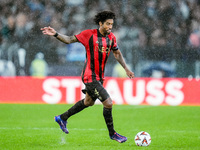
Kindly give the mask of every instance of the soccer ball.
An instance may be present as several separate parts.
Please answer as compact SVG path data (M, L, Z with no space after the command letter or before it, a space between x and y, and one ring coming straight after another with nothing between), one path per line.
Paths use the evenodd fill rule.
M151 142L151 139L150 134L144 131L142 131L138 133L137 134L135 137L135 142L137 146L149 146Z

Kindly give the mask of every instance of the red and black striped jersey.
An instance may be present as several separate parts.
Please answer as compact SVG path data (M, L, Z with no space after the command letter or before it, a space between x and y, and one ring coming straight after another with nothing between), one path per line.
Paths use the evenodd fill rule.
M112 32L108 35L104 36L100 33L98 29L89 29L83 31L79 34L77 35L75 35L79 42L81 42L84 46L86 50L86 58L83 70L82 71L82 79L84 83L88 83L92 82L96 80L99 81L103 81L104 79L105 63L106 65L107 60L111 50L116 51L114 50L118 50L116 39L115 35Z

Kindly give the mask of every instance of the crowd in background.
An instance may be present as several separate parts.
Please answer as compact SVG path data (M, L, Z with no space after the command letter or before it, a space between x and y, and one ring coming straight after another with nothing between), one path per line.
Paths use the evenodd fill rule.
M136 54L135 50L139 51L143 49L155 47L165 47L173 49L184 49L188 47L197 49L200 48L200 0L8 0L0 2L0 59L13 62L16 68L16 75L30 75L29 68L33 59L38 52L44 53L46 61L50 64L59 64L66 63L66 46L51 37L42 35L40 28L46 26L51 26L59 32L63 34L71 35L78 34L80 31L91 28L98 28L93 22L93 18L96 13L103 10L111 10L116 13L117 19L114 26L113 31L117 37L119 46L128 61L133 59L132 55ZM20 65L21 58L24 57L17 51L22 47L26 52L24 61L26 62L24 66ZM20 68L24 69L23 73L19 71Z

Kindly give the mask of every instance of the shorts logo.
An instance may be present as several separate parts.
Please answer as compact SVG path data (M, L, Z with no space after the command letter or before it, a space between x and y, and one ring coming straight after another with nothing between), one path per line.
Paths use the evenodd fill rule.
M99 93L95 87L95 95L99 96Z
M102 100L102 98L99 94L99 93L95 87L95 93L94 91L95 95L97 95L100 100Z

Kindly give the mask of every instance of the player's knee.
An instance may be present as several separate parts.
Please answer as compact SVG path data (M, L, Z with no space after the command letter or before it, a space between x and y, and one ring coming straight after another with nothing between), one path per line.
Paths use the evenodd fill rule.
M93 106L94 105L94 101L89 101L91 102L88 102L87 106Z
M107 105L107 108L112 108L113 104L111 100Z
M84 105L89 106L93 106L94 105L94 101L92 99L88 94L87 92L86 95L86 96L84 100Z
M110 98L106 99L103 103L104 107L108 108L112 108L113 104L112 100L110 99L112 98Z
M91 99L85 99L84 101L84 105L89 106L93 106L94 105L94 101Z

